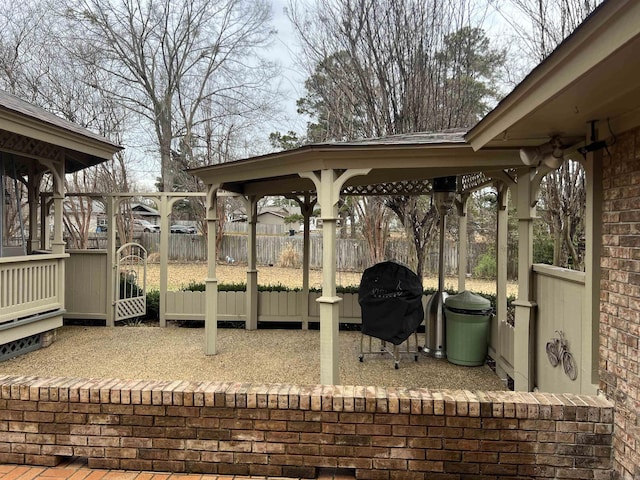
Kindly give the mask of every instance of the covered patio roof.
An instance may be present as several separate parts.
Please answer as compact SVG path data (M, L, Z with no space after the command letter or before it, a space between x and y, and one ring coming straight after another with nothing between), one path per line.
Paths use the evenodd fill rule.
M587 291L596 291L598 282L598 239L601 233L596 221L602 201L595 186L594 153L615 141L615 132L624 131L640 123L640 31L640 3L635 0L605 1L543 62L537 67L493 110L468 132L418 133L350 142L307 145L301 148L193 170L209 187L208 222L215 229L214 192L221 188L245 195L252 204L260 196L316 192L323 219L324 276L322 296L319 300L321 315L321 383L334 383L337 379L335 372L335 338L337 298L335 292L335 225L338 196L353 193L376 194L404 194L403 187L417 194L430 178L454 175L458 177L458 193L465 193L489 182L491 178L503 180L507 186L516 186L516 176L521 175L526 181L517 182L516 200L519 236L519 291L516 306L516 345L524 354L516 356L515 377L517 390L531 390L534 378L531 357L533 314L535 307L532 295L531 270L536 191L544 174L557 166L568 151L584 145L587 173L587 250L586 255ZM597 349L598 296L594 295L585 307L594 324L589 339ZM215 315L215 294L208 295L208 316ZM215 288L215 262L210 262L209 287ZM544 147L531 149L548 143L555 138L552 154ZM247 284L255 273L255 264L250 264ZM216 244L210 240L210 260Z
M0 151L14 154L19 174L26 175L26 165L31 163L23 160L33 158L57 161L65 159L65 173L71 173L111 159L114 154L123 148L103 137L27 102L7 92L0 91Z
M207 311L205 323L205 351L209 354L216 354L217 292L215 231L217 227L216 192L220 189L241 194L246 198L248 222L251 227L248 243L247 296L247 328L257 328L257 276L255 246L257 199L267 195L279 195L303 197L300 201L306 224L315 204L319 205L323 222L323 277L322 296L317 299L320 312L321 337L320 382L324 384L340 383L338 369L338 304L341 300L336 293L336 226L338 215L338 202L341 195L414 195L430 192L430 180L439 177L458 176L457 193L464 194L498 179L514 186L518 170L524 166L517 149L509 148L487 148L476 152L464 139L464 130L441 132L424 132L348 142L313 144L294 149L233 162L191 170L208 185L207 221L209 228L209 271L207 281ZM308 291L308 261L304 260L303 290ZM308 229L305 229L305 259L308 255ZM459 198L463 209L466 195Z
M488 177L493 172L503 172L523 165L516 148L491 148L475 151L464 139L465 129L440 132L423 132L354 141L310 144L294 149L191 170L207 184L218 184L222 189L248 196L283 195L315 191L316 187L311 179L299 175L304 172L359 170L366 169L368 173L352 177L345 182L341 194L353 193L385 194L385 185L401 182L412 182L447 176L455 176L483 172ZM362 190L354 191L354 187L372 185L384 186L367 192ZM467 186L473 188L479 180L474 176ZM398 193L398 187L394 186L391 191ZM413 193L419 193L409 185Z
M554 136L559 136L566 145L591 139L590 122L599 121L600 137L608 137L613 132L624 131L637 124L640 113L640 34L638 28L640 24L640 3L636 0L605 1L506 97L464 136L475 150L490 148L516 148L542 145Z

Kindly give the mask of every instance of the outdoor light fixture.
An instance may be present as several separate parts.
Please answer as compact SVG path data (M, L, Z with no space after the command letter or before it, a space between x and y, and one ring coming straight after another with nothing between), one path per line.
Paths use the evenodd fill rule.
M550 141L537 147L527 147L520 149L520 157L523 163L528 166L539 166L541 163L550 168L558 168L564 161L564 151L562 143L558 136L554 136Z
M605 148L607 145L605 141L595 141L591 143L582 147L578 148L578 152L582 154L583 156L590 152L592 152Z
M433 197L436 207L441 214L445 214L452 207L454 202L457 184L457 176L449 176L447 177L440 177L432 179L433 193Z
M601 140L596 140L596 136L597 137L595 128L596 120L590 121L591 128L590 143L581 147L576 150L584 156L588 153L600 150L608 147L607 141ZM615 143L615 136L611 130L610 124L609 129L613 137L613 143Z

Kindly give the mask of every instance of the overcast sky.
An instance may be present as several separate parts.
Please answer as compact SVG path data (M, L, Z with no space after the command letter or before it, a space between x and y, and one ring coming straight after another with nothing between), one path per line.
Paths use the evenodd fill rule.
M297 41L289 20L284 12L289 0L272 0L273 25L277 32L276 37L270 50L270 58L280 63L282 67L282 87L285 94L282 106L285 117L284 121L275 122L277 129L283 131L294 130L302 133L306 122L297 114L295 102L304 95L304 86L305 75L296 64Z
M271 45L266 54L267 58L280 64L282 72L281 79L281 88L283 95L280 105L282 115L265 124L263 129L255 134L258 138L253 139L254 145L263 144L265 148L269 148L268 139L269 133L275 131L286 132L292 130L301 134L305 131L307 119L297 114L296 109L296 100L304 96L304 81L307 75L297 63L296 59L298 47L298 42L285 11L290 0L270 0L272 12L272 26L277 32ZM479 21L494 45L513 48L513 38L509 39L509 35L513 35L513 31L491 4L502 3L498 0L493 0L486 3L478 2L485 7L478 10ZM153 189L152 180L156 175L150 175L149 167L141 167L147 163L143 160L136 172L136 176L146 189ZM506 86L502 89L507 93L511 87ZM309 0L296 0L302 2Z

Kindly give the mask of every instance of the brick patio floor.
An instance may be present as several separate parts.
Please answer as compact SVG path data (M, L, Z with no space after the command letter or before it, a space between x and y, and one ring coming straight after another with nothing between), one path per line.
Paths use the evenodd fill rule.
M267 477L261 476L178 474L173 474L164 472L130 471L117 470L89 469L85 459L72 459L54 467L41 467L20 465L0 464L0 480L130 480L268 480L296 480L289 477ZM318 480L354 480L355 476L339 469L325 468L320 470Z

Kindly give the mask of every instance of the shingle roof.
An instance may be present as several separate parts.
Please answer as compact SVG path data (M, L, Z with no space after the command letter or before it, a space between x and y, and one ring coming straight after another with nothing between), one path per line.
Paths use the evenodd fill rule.
M415 145L424 144L465 143L464 135L467 133L467 129L448 129L443 131L433 132L420 132L400 134L342 142L329 142L314 144L317 145L337 145L341 146L356 145L361 146L372 145L401 145L408 144Z
M41 108L31 104L5 91L0 90L0 109L11 111L54 126L112 146L120 149L120 147L106 138L76 124L61 118Z

